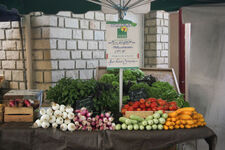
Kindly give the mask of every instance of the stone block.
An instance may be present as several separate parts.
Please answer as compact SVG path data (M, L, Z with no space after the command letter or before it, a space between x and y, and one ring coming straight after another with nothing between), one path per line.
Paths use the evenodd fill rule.
M67 49L71 50L72 48L73 50L77 49L77 46L76 41L70 40L68 41L67 42Z
M44 60L50 60L51 58L51 50L45 50L43 51L44 55L43 53Z
M145 57L156 57L156 51L145 51L144 55L145 53Z
M51 64L51 62L49 61L35 61L34 63L33 61L34 67L35 69L40 70L48 70L52 69Z
M32 31L32 38L41 38L41 28L33 28Z
M144 29L144 34L148 34L149 30L148 26L147 28L146 26Z
M88 60L87 63L87 68L94 68L98 67L98 60Z
M168 34L168 27L163 27L163 32L164 34Z
M82 58L85 59L91 59L92 57L92 51L82 51Z
M82 39L82 30L73 30L73 39Z
M84 18L84 14L72 14L72 17L75 18Z
M56 41L57 42L55 39L50 39L50 48L52 49L56 49L57 45Z
M51 85L52 87L52 83L36 83L35 86L36 89L44 90L44 91L48 90Z
M164 59L165 63L169 64L168 63L168 58L166 58Z
M45 84L47 82L52 82L52 75L51 71L45 71L44 74L44 80Z
M106 16L106 21L118 21L118 15L116 14L106 14L105 18Z
M97 30L100 29L100 23L101 22L97 21L92 20L91 22L90 20L90 29L96 30L97 28Z
M18 82L10 82L10 89L18 89L19 85L18 87Z
M100 51L101 50L106 49L106 43L107 45L106 41L100 41L98 42L99 46Z
M168 42L168 35L161 35L161 42Z
M19 82L19 89L21 90L25 90L25 83L23 82Z
M57 17L55 16L38 16L36 17L32 17L31 20L32 27L36 27L51 26L57 26Z
M58 61L51 61L52 70L53 69L58 69Z
M78 19L69 18L65 18L65 27L70 28L78 28L79 26Z
M104 13L100 12L95 12L95 19L98 20L104 20L105 18L105 17Z
M1 30L0 28L0 37L1 41L3 39L5 39L5 35L4 30Z
M57 48L60 49L66 49L66 40L58 40L57 44Z
M71 60L60 60L59 63L59 69L74 69L75 65L75 62Z
M107 63L106 59L101 60L99 62L99 66L101 66L105 67L107 64Z
M2 49L5 50L16 50L16 41L2 41Z
M164 26L168 26L169 23L168 20L164 20L163 24Z
M168 57L168 51L161 51L161 56L164 57Z
M87 41L80 41L79 39L78 44L78 49L87 49Z
M162 19L163 17L164 11L156 11L156 18L158 18Z
M164 19L169 19L169 13L168 12L164 12L163 15Z
M89 29L89 21L87 20L80 20L80 28L83 29Z
M4 29L9 28L11 28L11 26L10 22L0 22L0 28Z
M76 68L80 69L81 68L86 68L86 61L84 60L76 60Z
M158 64L163 64L164 62L164 58L156 58L157 65Z
M19 52L17 51L6 51L6 56L7 60L14 59L19 59Z
M6 30L6 39L20 39L20 34L19 29L8 29L10 30Z
M95 31L94 38L96 40L104 40L105 38L105 36L104 31Z
M81 57L81 51L71 51L72 55L72 59L80 59Z
M65 23L64 18L60 17L58 19L58 26L61 27L65 27Z
M168 64L157 64L157 66L155 67L160 68L168 68Z
M70 11L60 11L55 15L67 17L71 17L72 16L72 12Z
M79 77L79 71L77 70L73 70L69 71L66 71L66 77L69 78L78 79Z
M2 68L5 69L15 69L15 61L10 61L6 60L8 61L2 61Z
M147 35L147 42L156 42L157 40L157 36L155 35Z
M97 58L101 59L105 58L105 52L103 51L94 51L93 54L93 58L96 59L96 58L99 59Z
M32 45L33 43L33 47L34 51L36 49L37 50L44 49L42 50L49 49L50 49L50 41L48 40L43 39L39 40L33 40Z
M51 58L54 59L70 59L70 52L65 50L51 50Z
M161 50L162 48L162 43L150 43L150 49L153 50Z
M21 61L17 61L16 64L16 69L23 69L23 62Z
M19 26L19 25L18 21L12 21L11 23L13 28L18 28Z
M101 22L101 30L106 30L106 22Z
M23 71L12 71L13 82L14 81L23 81L24 80Z
M65 75L64 71L52 71L52 82L56 82L65 77Z
M43 33L42 34L43 38L52 38L67 39L71 39L72 37L72 29L60 28L44 28L42 29Z
M33 56L34 60L42 60L43 58L43 51L39 51L35 50L34 52L33 50Z
M80 79L92 79L93 77L93 70L80 70Z
M149 27L150 26L154 26L155 24L154 21L156 20L145 20L145 26ZM153 24L154 22L154 25L151 24Z
M98 49L98 42L96 41L88 41L88 49L96 49L94 50Z
M83 39L88 40L92 40L93 38L93 31L91 30L83 30Z
M86 13L85 16L86 19L94 19L94 12L92 11L90 11Z
M12 80L12 71L10 70L5 70L4 73L5 80Z
M5 51L0 51L0 60L5 59L6 59L6 56Z

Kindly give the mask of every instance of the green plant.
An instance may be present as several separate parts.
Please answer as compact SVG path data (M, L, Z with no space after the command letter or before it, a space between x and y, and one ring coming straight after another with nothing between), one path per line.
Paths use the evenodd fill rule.
M64 78L60 80L59 80L54 87L50 87L46 94L46 98L51 101L61 104L70 105L74 105L76 100L84 99L88 97L89 96L94 95L94 91L96 86L96 81L94 80L83 80L77 79L75 80L71 78Z
M148 84L144 83L137 83L135 84L132 86L131 85L130 91L137 91L143 89L144 89L146 93L148 96L149 98L150 96L151 92L150 94L151 88Z

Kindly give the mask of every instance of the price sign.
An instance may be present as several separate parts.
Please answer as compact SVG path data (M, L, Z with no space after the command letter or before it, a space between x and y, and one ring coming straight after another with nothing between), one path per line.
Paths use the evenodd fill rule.
M132 22L128 20L121 20L117 22L112 21L108 22L107 23L106 29L107 49L106 54L107 64L107 68L110 69L120 68L123 69L134 69L139 67L139 48L140 40L137 35L138 35L139 30L138 32L137 24Z

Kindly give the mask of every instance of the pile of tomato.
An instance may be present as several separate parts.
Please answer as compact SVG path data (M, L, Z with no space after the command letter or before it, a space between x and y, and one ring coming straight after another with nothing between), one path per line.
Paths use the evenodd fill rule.
M124 105L121 111L124 115L126 111L156 111L160 110L167 111L174 111L178 109L176 102L172 101L173 102L168 102L165 100L153 98L150 98L146 99L140 99L139 101L133 102L129 102L128 104Z

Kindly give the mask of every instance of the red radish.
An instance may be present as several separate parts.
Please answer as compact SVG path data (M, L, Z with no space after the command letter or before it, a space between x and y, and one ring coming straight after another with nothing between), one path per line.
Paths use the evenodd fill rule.
M25 105L28 107L32 106L31 105L30 101L28 100L24 100Z
M11 100L10 99L9 106L11 107L15 107L15 101Z

